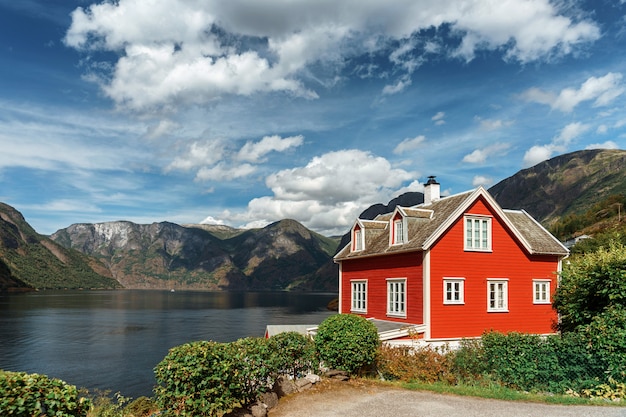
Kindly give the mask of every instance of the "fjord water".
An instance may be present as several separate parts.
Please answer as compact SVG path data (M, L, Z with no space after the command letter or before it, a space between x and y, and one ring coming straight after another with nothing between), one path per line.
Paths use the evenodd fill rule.
M267 324L318 324L333 313L325 308L337 294L198 292L182 292L125 290L121 291L50 291L0 296L0 369L44 374L88 390L118 392L128 397L150 396L155 383L153 369L165 356L170 348L192 341L206 340L229 342L245 337L262 337Z

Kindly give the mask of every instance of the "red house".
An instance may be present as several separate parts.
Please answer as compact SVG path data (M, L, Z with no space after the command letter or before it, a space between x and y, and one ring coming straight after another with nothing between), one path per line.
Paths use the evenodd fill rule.
M391 341L417 337L425 342L452 342L479 336L489 330L545 334L552 333L557 316L551 305L552 296L557 285L562 259L568 255L568 250L542 226L523 210L503 210L483 187L449 197L440 197L440 185L431 176L424 189L424 203L413 207L396 207L393 212L377 216L374 220L357 219L351 230L351 242L334 257L339 266L339 312L357 314L373 320L379 329L381 339Z

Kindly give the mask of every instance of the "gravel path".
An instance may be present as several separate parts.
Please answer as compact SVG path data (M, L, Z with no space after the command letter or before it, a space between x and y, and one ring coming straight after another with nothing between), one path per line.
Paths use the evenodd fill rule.
M406 390L388 386L360 381L343 382L325 381L311 390L286 397L280 400L279 405L269 412L269 417L402 417L406 416L425 417L579 417L626 417L626 407L598 406L571 406L551 405L523 402L511 402Z

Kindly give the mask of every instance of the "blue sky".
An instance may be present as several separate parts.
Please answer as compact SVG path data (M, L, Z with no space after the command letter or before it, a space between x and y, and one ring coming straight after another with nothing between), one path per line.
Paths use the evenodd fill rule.
M125 220L136 222L221 223L237 227L256 227L290 217L325 235L343 234L363 209L408 191L420 191L428 175L436 175L444 193L457 193L482 185L488 187L526 167L567 152L592 148L626 148L625 78L626 10L625 1L469 0L464 2L444 0L293 0L124 0L101 2L74 0L0 0L0 201L16 207L39 233L48 234L74 223Z

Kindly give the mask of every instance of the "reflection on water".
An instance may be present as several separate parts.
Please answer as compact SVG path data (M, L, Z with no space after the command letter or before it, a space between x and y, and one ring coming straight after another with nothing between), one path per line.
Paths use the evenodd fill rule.
M154 384L153 367L164 358L170 348L190 341L209 340L228 342L250 336L263 336L266 324L318 324L332 313L326 310L326 305L336 294L248 293L232 293L141 291L85 291L45 292L0 296L0 369L45 374L88 389L108 390L136 398L142 395L150 396Z

